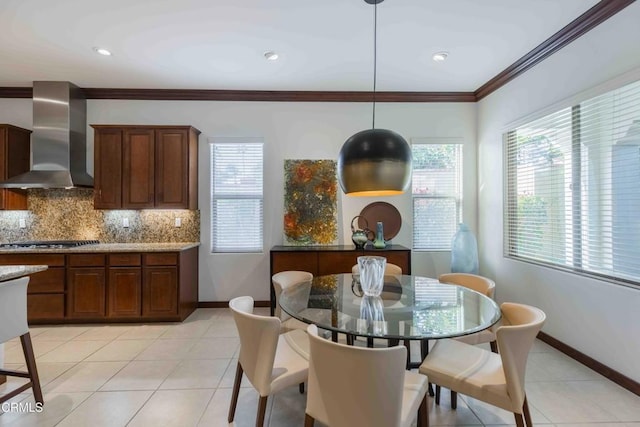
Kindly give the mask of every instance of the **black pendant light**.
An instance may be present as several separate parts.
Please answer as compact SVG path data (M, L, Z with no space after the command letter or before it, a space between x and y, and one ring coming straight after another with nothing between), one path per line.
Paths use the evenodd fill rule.
M375 128L375 110L377 51L377 4L384 0L365 0L366 3L374 5L374 65L373 88L373 114L372 129L364 130L353 135L345 142L340 151L337 164L338 168L338 179L343 190L347 195L356 196L378 196L402 194L407 188L411 180L412 166L412 155L409 145L403 137L397 133L390 130Z

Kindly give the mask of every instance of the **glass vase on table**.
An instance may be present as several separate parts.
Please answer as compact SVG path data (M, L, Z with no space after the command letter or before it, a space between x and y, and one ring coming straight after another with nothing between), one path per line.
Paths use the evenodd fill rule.
M357 258L360 275L360 286L365 296L379 296L382 291L384 283L384 273L387 261L385 257L375 256L361 256Z

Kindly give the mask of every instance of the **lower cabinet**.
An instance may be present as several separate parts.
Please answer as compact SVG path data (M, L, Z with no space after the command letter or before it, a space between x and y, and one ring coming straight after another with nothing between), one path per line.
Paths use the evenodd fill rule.
M104 268L68 268L67 311L67 317L85 319L104 318L106 314L106 291L105 272Z
M28 321L33 324L56 323L104 322L117 321L127 322L140 321L182 321L198 307L198 248L194 247L176 252L122 253L22 254L0 254L0 265L48 265L49 269L30 276L27 299Z
M404 274L411 274L411 250L401 245L389 245L383 249L377 249L355 250L353 245L346 246L307 247L293 246L273 246L270 252L270 276L281 271L294 270L300 270L309 272L316 276L344 273L351 273L352 266L357 264L357 257L366 255L381 256L386 257L388 262L398 265L402 270ZM275 292L269 279L270 292L271 316L275 311Z
M109 267L108 274L108 288L107 292L108 298L108 317L113 318L140 317L142 306L142 276L140 267Z
M178 314L178 271L176 267L144 267L143 299L142 312L144 317L158 317Z

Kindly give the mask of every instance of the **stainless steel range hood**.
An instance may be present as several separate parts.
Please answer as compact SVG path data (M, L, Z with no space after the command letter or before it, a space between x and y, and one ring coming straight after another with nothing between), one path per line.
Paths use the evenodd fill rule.
M86 100L81 89L70 82L41 81L33 83L33 130L31 143L32 149L32 169L28 172L11 178L0 183L0 188L56 188L93 187L93 178L86 172Z

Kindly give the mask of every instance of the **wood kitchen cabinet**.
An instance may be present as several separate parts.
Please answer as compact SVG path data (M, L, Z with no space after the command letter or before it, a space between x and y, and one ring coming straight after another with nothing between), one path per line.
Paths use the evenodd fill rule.
M157 321L184 321L198 306L198 246L167 252L142 252L50 253L46 254L26 253L14 254L0 253L0 265L47 265L48 269L30 276L27 298L28 320L31 324Z
M29 130L6 124L0 124L0 182L15 176L29 171L30 167L30 137L31 131ZM27 210L27 196L25 191L17 189L0 189L0 210Z
M136 318L141 316L142 308L142 279L141 258L141 254L109 254L107 285L107 316L110 318Z
M386 257L388 262L398 265L402 270L404 274L411 274L411 250L401 245L391 245L383 249L354 250L354 246L328 246L324 247L316 246L274 246L270 252L270 276L281 271L294 270L308 271L315 276L342 273L351 273L352 266L357 264L357 256L369 255ZM271 315L274 315L275 303L275 293L270 279Z
M0 264L5 265L47 265L49 269L31 275L27 289L27 314L29 321L35 320L41 322L58 322L65 318L65 299L66 279L65 256L56 254L0 254Z
M99 209L197 209L197 194L198 130L190 126L150 126L92 125L95 131L94 146L94 208Z
M67 296L66 303L67 317L74 319L89 319L104 318L106 315L106 291L105 258L104 254L74 254L68 256L67 269Z
M176 265L178 260L176 254L146 254L144 258L144 271L143 302L142 313L144 317L154 317L172 315L177 315L178 311L178 270Z

